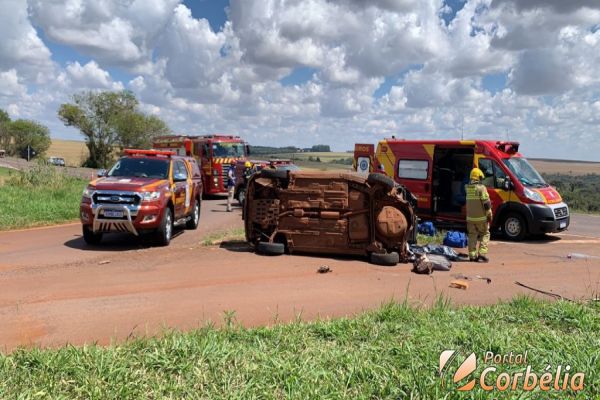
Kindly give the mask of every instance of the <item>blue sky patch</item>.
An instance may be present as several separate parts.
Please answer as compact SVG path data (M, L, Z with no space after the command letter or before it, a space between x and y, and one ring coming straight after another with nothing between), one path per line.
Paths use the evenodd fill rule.
M506 86L508 78L508 73L499 73L497 74L492 74L484 75L482 79L482 88L494 94L495 94L503 90Z
M229 5L229 0L184 0L183 4L187 6L191 11L194 18L199 19L203 18L208 20L212 30L215 32L219 32L222 28L228 19L226 9Z
M280 83L284 86L301 85L311 80L313 76L317 71L317 69L308 67L297 67L288 75L280 80Z
M402 84L407 73L413 70L419 70L424 66L421 64L410 65L409 67L394 75L386 76L384 82L374 91L373 96L376 100L388 94L393 86Z
M441 16L444 21L446 25L449 25L451 21L455 18L457 13L463 8L466 3L466 0L446 0L443 5L447 5L450 9L450 12L444 13L441 14Z

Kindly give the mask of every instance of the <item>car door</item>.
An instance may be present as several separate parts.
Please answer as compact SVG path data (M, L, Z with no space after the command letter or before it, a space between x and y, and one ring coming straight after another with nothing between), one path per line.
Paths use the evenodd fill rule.
M186 199L189 207L189 199L191 195L188 181L189 174L184 162L181 160L174 160L173 179L175 187L174 196L175 219L181 218L185 215L186 209Z

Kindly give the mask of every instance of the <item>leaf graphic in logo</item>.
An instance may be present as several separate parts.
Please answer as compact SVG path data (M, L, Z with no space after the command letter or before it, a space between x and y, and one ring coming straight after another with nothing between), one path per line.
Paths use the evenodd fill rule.
M439 369L440 375L446 364L453 356L455 352L454 350L444 350L440 355Z
M468 376L475 371L476 367L476 358L475 353L471 353L465 360L458 369L455 374L453 379L454 383L457 383ZM470 382L456 390L463 391L468 391L473 389L475 385L475 380L471 380Z

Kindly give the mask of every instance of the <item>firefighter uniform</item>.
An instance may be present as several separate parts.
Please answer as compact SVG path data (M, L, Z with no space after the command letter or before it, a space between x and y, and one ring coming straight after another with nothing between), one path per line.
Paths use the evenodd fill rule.
M484 176L483 172L479 168L474 168L470 175L470 183L465 185L466 199L468 242L469 259L472 261L479 261L488 262L487 254L488 250L488 245L490 237L489 224L492 220L492 212L490 199L486 187L480 183ZM479 249L476 247L479 241Z

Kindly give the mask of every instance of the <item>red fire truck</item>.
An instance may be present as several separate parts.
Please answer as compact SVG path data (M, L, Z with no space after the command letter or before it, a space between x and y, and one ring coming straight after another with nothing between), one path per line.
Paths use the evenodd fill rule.
M548 185L534 168L518 151L520 143L514 142L467 140L444 141L428 140L405 140L392 138L379 141L376 152L373 144L355 144L354 167L360 173L380 172L392 177L395 181L404 185L417 197L417 214L422 219L453 223L464 223L466 218L465 205L465 186L472 168L477 167L483 171L485 176L484 183L492 200L494 219L491 228L500 228L508 239L521 240L529 234L541 234L567 230L570 221L569 210L556 189Z
M249 153L249 145L238 136L217 134L212 135L194 136L175 135L158 137L154 140L153 147L156 149L172 151L179 155L193 156L197 160L201 170L203 183L203 194L208 195L227 194L227 178L229 169L232 163L241 160L246 159Z

